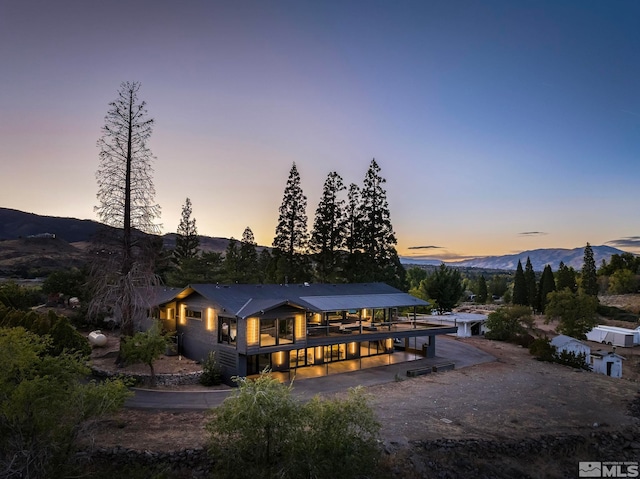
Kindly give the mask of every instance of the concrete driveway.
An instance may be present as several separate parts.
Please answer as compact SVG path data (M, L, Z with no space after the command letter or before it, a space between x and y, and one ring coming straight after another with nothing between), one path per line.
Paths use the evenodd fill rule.
M477 364L494 361L495 357L459 340L448 336L439 336L436 345L436 357L431 359L424 358L342 373L303 379L298 378L294 380L293 393L303 399L309 399L317 394L331 394L347 390L357 386L371 386L395 381L399 377L406 378L406 371L410 369L447 363L454 363L456 369L467 367ZM234 389L201 391L142 389L134 388L135 395L126 402L125 407L136 408L170 410L205 410L220 405L224 399L233 393Z

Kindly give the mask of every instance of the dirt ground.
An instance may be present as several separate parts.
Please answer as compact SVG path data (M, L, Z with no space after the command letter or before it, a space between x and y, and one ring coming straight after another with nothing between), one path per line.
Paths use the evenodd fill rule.
M539 362L532 358L526 349L514 345L477 338L462 340L496 356L496 361L453 371L413 378L368 388L372 404L382 424L382 440L402 444L415 440L487 438L510 439L547 434L569 434L590 431L595 428L615 430L638 422L628 414L628 404L638 395L639 383L626 379L615 379L554 364ZM119 446L140 450L169 451L203 446L206 440L206 412L166 412L126 409L101 423L94 440L103 447ZM163 365L178 364L178 360L174 357L166 359Z

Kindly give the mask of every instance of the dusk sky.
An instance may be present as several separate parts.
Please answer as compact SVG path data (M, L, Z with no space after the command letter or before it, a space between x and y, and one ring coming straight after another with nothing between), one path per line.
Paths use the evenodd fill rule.
M190 197L200 235L241 238L245 226L251 227L259 244L271 246L291 163L296 162L307 200L310 229L327 173L336 170L347 183L361 184L372 158L381 166L400 255L446 259L506 254L539 248L571 248L605 244L640 253L640 4L637 0L373 1L58 1L0 0L0 158L2 166L1 206L39 214L96 220L98 140L108 107L123 80L142 82L140 94L156 124L149 146L156 158L154 179L164 232L176 232L185 198Z

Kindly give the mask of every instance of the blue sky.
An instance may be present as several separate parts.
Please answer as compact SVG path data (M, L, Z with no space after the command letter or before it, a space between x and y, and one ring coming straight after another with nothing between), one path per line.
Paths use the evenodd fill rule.
M637 253L640 236L636 180L640 177L640 3L633 1L286 1L109 1L1 2L0 7L0 157L3 167L0 205L40 214L95 219L98 140L104 116L122 81L137 80L156 126L149 145L156 158L154 179L164 232L176 231L185 197L190 197L200 234L239 238L249 225L260 244L271 245L288 171L295 160L301 175L311 225L324 180L335 169L347 183L361 184L372 157L381 165L400 254L446 259L503 254L538 248L610 244Z

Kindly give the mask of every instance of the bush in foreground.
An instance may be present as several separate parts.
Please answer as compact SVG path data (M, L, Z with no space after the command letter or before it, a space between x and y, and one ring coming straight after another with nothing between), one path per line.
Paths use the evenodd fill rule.
M51 341L50 337L41 337L20 327L12 328L0 328L0 430L0 478L47 478L68 477L77 440L81 436L86 436L92 419L117 409L122 406L129 393L125 385L119 380L109 380L102 383L85 382L89 372L80 354L65 351L55 356L50 355Z
M374 412L369 406L363 390L359 388L352 389L346 399L321 399L317 397L306 403L295 400L291 393L292 387L281 384L265 371L257 379L235 378L239 389L220 406L212 411L212 417L206 427L210 434L209 449L216 464L216 477L243 478L295 478L304 477L325 478L340 477L344 478L365 477L375 470L379 460L378 438L380 427Z

